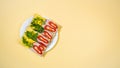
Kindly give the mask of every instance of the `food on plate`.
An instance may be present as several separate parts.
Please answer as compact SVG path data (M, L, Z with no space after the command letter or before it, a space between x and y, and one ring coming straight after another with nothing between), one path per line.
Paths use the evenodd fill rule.
M26 46L28 47L33 51L40 55L42 55L47 51L45 51L53 40L56 35L58 31L59 26L52 21L41 16L37 14L36 13L33 17L32 21L30 23L26 28L24 32L24 35L23 33L21 40L22 38L22 43Z

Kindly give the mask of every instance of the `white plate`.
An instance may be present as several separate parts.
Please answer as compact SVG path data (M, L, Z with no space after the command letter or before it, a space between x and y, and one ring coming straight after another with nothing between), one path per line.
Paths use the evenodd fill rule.
M23 35L27 27L27 25L28 27L31 22L33 18L33 16L29 18L23 23L22 27L21 25L20 33L20 37L21 39ZM46 50L46 52L52 49L55 45L58 39L58 33L57 31L55 36L49 45Z

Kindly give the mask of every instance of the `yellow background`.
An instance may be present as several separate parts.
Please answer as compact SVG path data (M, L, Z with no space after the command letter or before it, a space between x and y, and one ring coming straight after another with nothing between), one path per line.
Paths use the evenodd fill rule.
M120 0L0 0L0 68L120 68ZM46 16L52 19L63 27L61 29L59 41L54 49L47 53L45 57L41 57L19 44L19 31L21 26L25 20L34 14L35 13L37 13L43 16Z

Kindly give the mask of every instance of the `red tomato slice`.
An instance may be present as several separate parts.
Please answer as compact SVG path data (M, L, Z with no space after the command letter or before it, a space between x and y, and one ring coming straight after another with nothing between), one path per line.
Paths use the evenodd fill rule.
M39 48L41 51L44 51L45 47L42 45L40 45Z
M42 51L38 46L34 45L33 48L37 53L42 54Z
M49 25L56 29L58 28L56 24L51 21L47 22L49 23Z
M38 43L45 47L47 47L44 43L40 42Z
M39 46L40 50L44 51L46 47L43 43L39 43L41 44Z
M56 31L56 29L48 25L47 25L43 28L49 31L54 32Z
M44 30L43 35L49 39L52 39L52 37L46 30L45 32Z
M47 40L43 37L40 35L38 37L39 41L40 40L44 42L44 43L48 43L48 40Z

